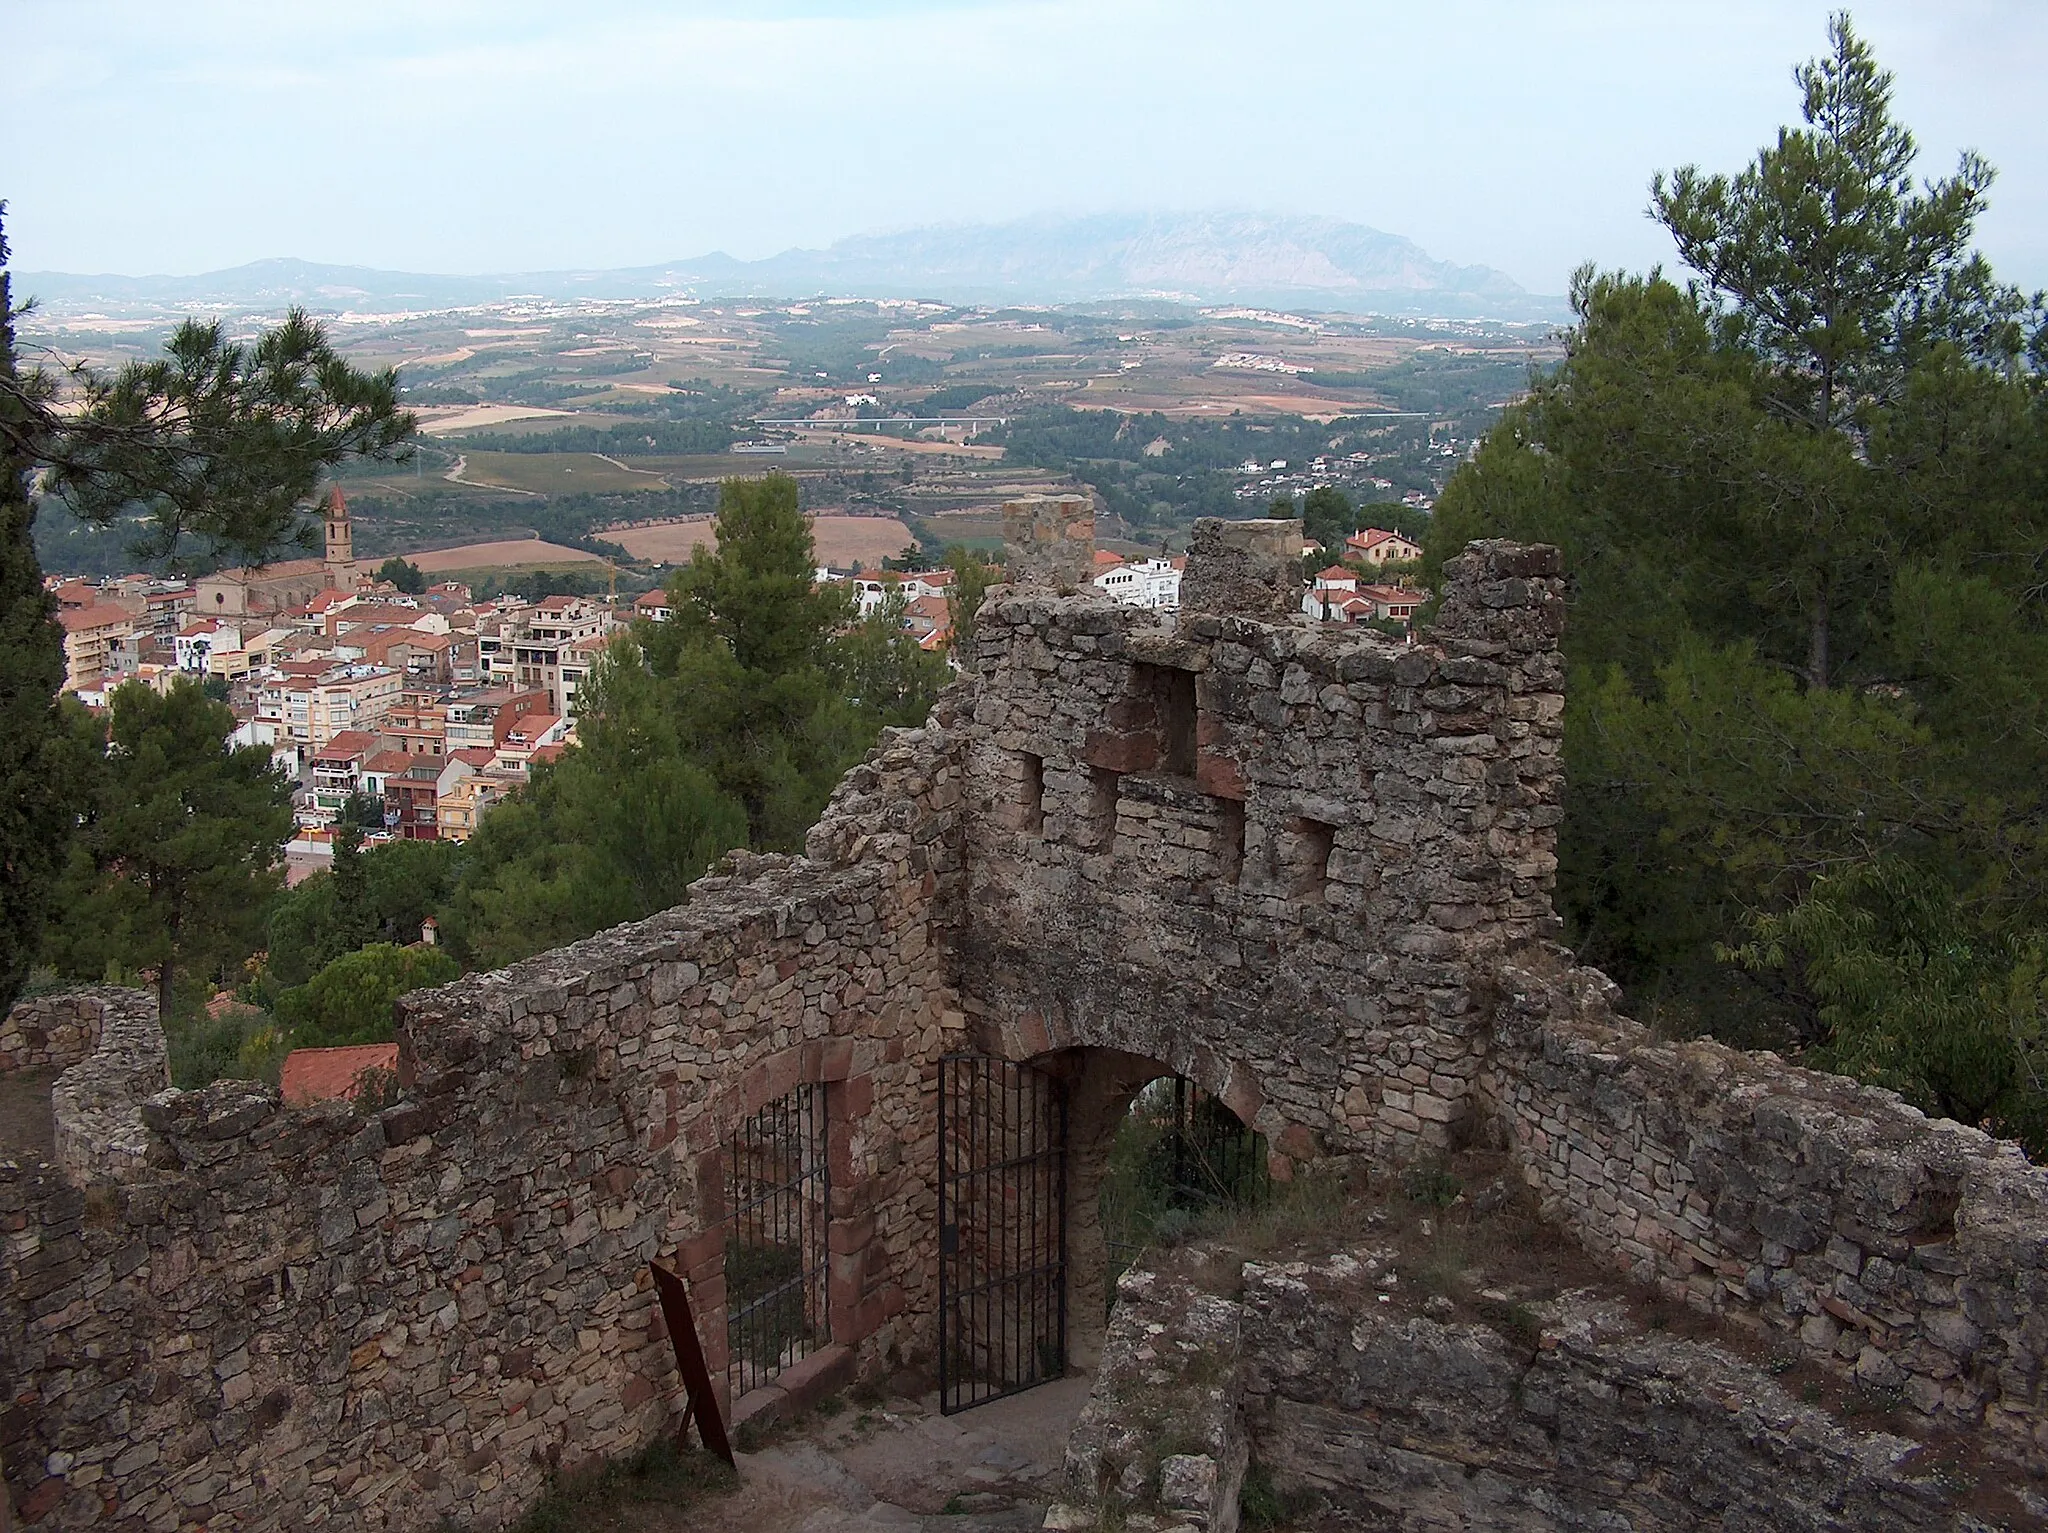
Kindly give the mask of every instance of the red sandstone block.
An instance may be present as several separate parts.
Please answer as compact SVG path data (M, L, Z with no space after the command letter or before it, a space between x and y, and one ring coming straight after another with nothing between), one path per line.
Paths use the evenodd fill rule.
M1017 1034L1021 1057L1030 1057L1047 1052L1051 1047L1050 1031L1042 1015L1034 1011L1026 1011L1018 1019Z
M1229 757L1204 753L1198 757L1195 774L1197 787L1209 796L1242 802L1247 796L1245 781L1237 763Z
M840 1116L844 1119L862 1118L872 1109L874 1101L874 1082L871 1074L863 1074L827 1077L845 1082L838 1095L839 1099L834 1105L840 1109ZM851 1040L833 1040L846 1042L849 1069L851 1062Z
M721 1230L715 1228L703 1231L684 1242L677 1249L677 1270L692 1271L711 1261L722 1261L724 1250L724 1236Z
M621 1402L625 1409L631 1410L653 1398L656 1393L655 1385L643 1375L635 1374L630 1376L621 1396Z
M852 1072L855 1039L851 1037L834 1037L806 1045L806 1078L817 1081L838 1082L847 1081Z
M860 1251L867 1246L875 1234L876 1220L871 1215L861 1218L834 1218L828 1226L828 1249L834 1254L844 1254Z
M851 1348L838 1342L819 1349L780 1373L774 1381L796 1409L807 1408L828 1395L851 1384L854 1371L854 1356Z
M749 1101L756 1109L793 1092L803 1079L802 1049L791 1049L778 1054L765 1062L763 1094L757 1098L750 1096Z

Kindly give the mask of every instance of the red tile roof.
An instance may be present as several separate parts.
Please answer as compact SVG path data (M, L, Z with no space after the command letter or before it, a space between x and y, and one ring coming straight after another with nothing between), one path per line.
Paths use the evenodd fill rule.
M363 770L372 774L387 775L405 771L417 758L410 754L395 750L384 750L370 757L364 762Z
M315 761L346 760L376 752L380 738L372 732L356 730L345 730L336 733L315 755Z
M61 627L68 633L128 624L132 620L126 611L109 603L93 606L65 606L55 615Z
M1123 556L1104 550L1097 549L1093 556L1095 568L1099 571L1114 568L1120 566L1126 562Z
M281 1069L280 1085L286 1104L297 1105L354 1097L360 1090L364 1070L396 1070L398 1045L394 1043L355 1046L295 1049L286 1056Z

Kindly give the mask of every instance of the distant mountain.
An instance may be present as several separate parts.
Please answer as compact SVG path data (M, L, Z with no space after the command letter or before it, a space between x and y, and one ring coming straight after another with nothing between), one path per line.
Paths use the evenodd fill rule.
M752 262L717 253L652 267L466 277L412 274L276 259L192 277L131 277L22 272L16 286L59 312L213 305L269 311L295 303L326 312L388 313L467 306L526 296L550 299L650 299L682 293L708 298L913 297L954 302L1075 302L1138 297L1364 312L1520 319L1560 318L1563 302L1530 294L1498 270L1436 260L1409 239L1334 219L1231 213L1035 217L1003 224L931 227L844 239L823 250L793 250Z

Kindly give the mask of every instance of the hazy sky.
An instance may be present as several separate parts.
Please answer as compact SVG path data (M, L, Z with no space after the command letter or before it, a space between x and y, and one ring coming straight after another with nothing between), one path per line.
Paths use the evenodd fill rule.
M644 264L721 249L746 258L868 231L1041 212L1224 207L1333 215L1413 237L1440 258L1498 266L1536 292L1558 293L1580 260L1641 267L1669 256L1662 234L1642 216L1650 174L1686 161L1733 171L1797 111L1790 66L1821 48L1827 4L1793 0L1049 0L784 0L615 3L611 0L359 0L318 6L285 0L5 0L0 180L19 269L188 273L279 255L413 270L472 272ZM1855 7L1858 24L1899 77L1897 107L1923 143L1922 174L1946 174L1964 146L1987 154L2002 174L1979 241L2007 280L2048 286L2048 122L2038 91L2048 72L2048 6L2033 0L1892 0Z

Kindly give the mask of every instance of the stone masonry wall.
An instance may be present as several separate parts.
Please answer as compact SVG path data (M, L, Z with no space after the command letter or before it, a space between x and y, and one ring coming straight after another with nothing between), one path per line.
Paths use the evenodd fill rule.
M986 1046L1016 1058L1084 1045L1152 1057L1218 1095L1292 1159L1332 1147L1402 1154L1448 1143L1467 1126L1484 1044L1467 981L1479 954L1550 930L1561 711L1556 552L1478 544L1448 569L1449 595L1430 641L1410 647L1359 629L1201 612L1160 616L1089 596L1000 588L978 619L978 690L965 758L967 923L957 937L963 999Z
M1248 1266L1244 1271L1240 1346L1245 1433L1281 1492L1314 1494L1343 1526L1411 1530L1490 1529L1526 1533L1582 1528L1684 1533L1706 1528L1762 1533L1897 1533L2031 1525L2048 1503L1922 1460L1920 1443L1881 1431L1860 1431L1791 1398L1771 1377L1718 1347L1638 1329L1612 1304L1584 1295L1534 1307L1529 1337L1406 1313L1381 1301L1362 1262L1343 1253L1325 1260ZM1992 1513L1981 1521L1966 1501Z
M1389 1300L1379 1254L1365 1248L1306 1260L1260 1260L1198 1245L1153 1257L1124 1276L1101 1365L1066 1452L1062 1492L1046 1526L1078 1533L1112 1523L1139 1533L1231 1533L1249 1464L1256 1464L1271 1493L1312 1503L1301 1524L1422 1533L1480 1528L1528 1533L1585 1528L1680 1533L1708 1527L1754 1533L1892 1533L2031 1525L2048 1503L2012 1476L1981 1476L1954 1459L1929 1458L1923 1444L1882 1430L1861 1430L1791 1398L1774 1379L1719 1346L1643 1330L1616 1301L1578 1292L1521 1310L1512 1329L1431 1317Z
M914 1352L932 1298L931 1061L961 1026L928 928L948 862L956 794L944 706L929 729L893 734L846 780L810 841L816 858L740 858L734 872L700 881L683 907L517 966L407 998L400 1024L405 1101L371 1116L342 1103L288 1110L270 1089L241 1082L153 1096L146 1104L148 1174L81 1187L57 1167L0 1163L0 1377L8 1386L0 1442L15 1508L29 1527L122 1529L431 1528L446 1516L476 1530L502 1526L535 1498L550 1467L633 1450L675 1425L681 1395L646 1264L679 1257L696 1281L701 1333L723 1346L715 1222L722 1212L719 1148L732 1122L802 1080L824 1082L833 1114L832 1331L855 1367Z
M88 993L100 1013L91 1054L58 1076L51 1089L55 1161L77 1179L132 1176L142 1172L150 1144L142 1110L146 1099L169 1087L168 1052L154 994L104 987Z
M1482 1087L1548 1214L1633 1276L1834 1363L1870 1390L1895 1395L1930 1426L1981 1434L1987 1451L2048 1474L2048 1176L2015 1146L1953 1121L1929 1119L1892 1093L1705 1041L1662 1043L1614 1011L1615 987L1596 971L1570 968L1565 954L1537 949L1498 969L1490 1066Z
M126 1014L135 1010L137 992L113 986L97 986L18 1002L0 1020L0 1073L40 1069L63 1069L83 1061L98 1044L102 1022L110 1010Z

